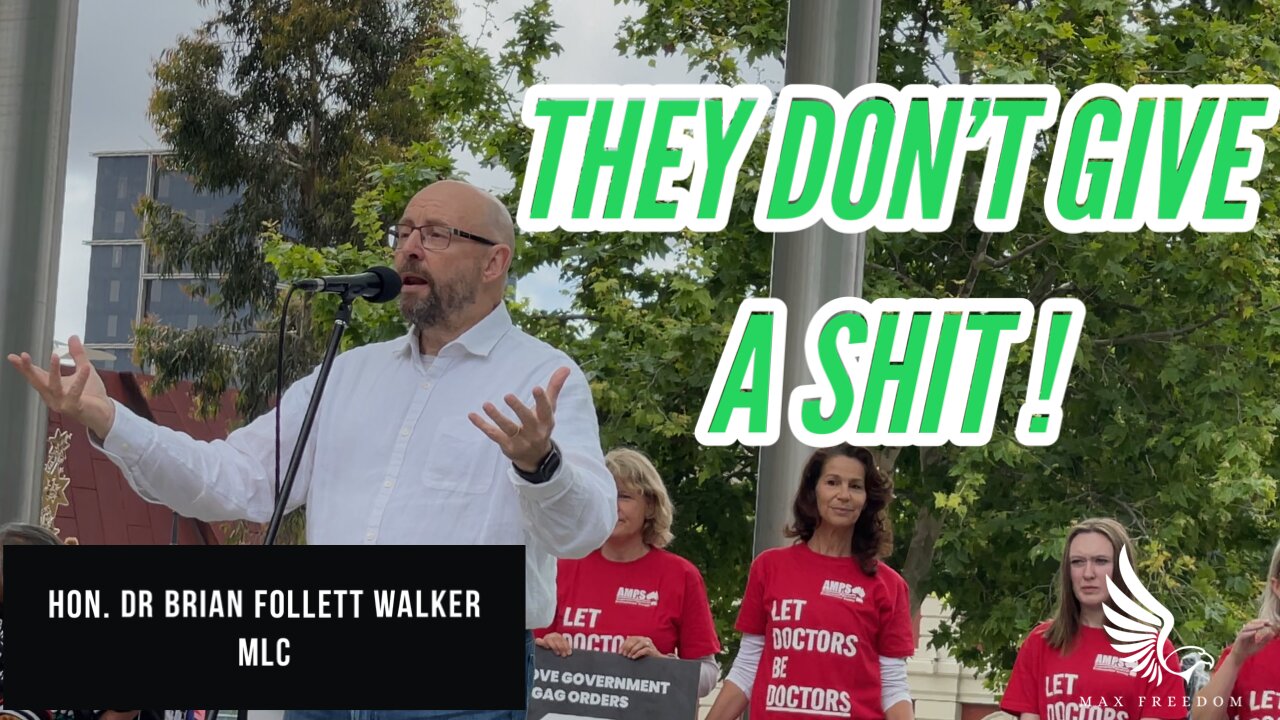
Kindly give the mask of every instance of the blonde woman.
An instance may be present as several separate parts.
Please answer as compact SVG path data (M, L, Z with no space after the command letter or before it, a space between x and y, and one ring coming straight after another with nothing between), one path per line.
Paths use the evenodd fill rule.
M717 682L719 669L714 657L720 649L701 572L688 561L664 549L672 538L673 506L658 472L648 457L633 449L614 449L604 459L617 484L617 523L606 544L583 559L558 561L556 615L550 627L535 632L536 644L565 657L577 649L620 653L633 659L651 656L673 656L702 662L699 695L707 695Z
M1103 605L1110 600L1107 577L1128 595L1132 595L1117 569L1122 548L1133 558L1133 544L1125 528L1113 518L1096 518L1083 521L1069 531L1058 575L1059 604L1053 620L1038 625L1024 642L1018 654L1008 686L1000 704L1002 710L1022 720L1105 717L1120 720L1155 718L1174 720L1185 718L1185 691L1180 677L1166 671L1158 684L1136 673L1117 650L1104 630L1105 616ZM1160 656L1165 659L1174 654L1173 644L1166 641Z
M1197 697L1192 714L1193 720L1265 720L1280 717L1280 643L1276 640L1280 635L1280 542L1273 551L1257 617L1244 625L1232 645L1225 650L1210 681Z

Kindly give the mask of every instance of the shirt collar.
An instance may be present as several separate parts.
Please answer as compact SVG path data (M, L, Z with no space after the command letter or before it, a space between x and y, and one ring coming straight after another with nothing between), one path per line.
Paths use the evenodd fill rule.
M487 316L442 348L441 353L455 345L461 346L465 351L478 356L487 357L496 345L513 326L509 313L504 303L500 302ZM411 356L417 358L420 353L419 337L417 327L412 327L401 339L392 345L393 353L400 357Z

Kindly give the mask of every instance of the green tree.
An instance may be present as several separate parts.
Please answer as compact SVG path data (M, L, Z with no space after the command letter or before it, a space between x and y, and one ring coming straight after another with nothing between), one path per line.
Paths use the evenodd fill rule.
M262 235L321 253L364 240L355 227L354 205L368 173L407 148L418 155L442 155L430 115L420 112L409 90L420 74L419 63L438 39L456 33L454 3L447 0L201 0L215 8L211 19L164 53L157 63L149 114L162 140L174 151L165 160L174 170L186 173L201 192L238 193L239 198L224 215L204 228L159 201L147 199L138 206L152 260L161 272L189 271L206 281L195 285L194 293L207 294L224 321L217 327L183 331L148 322L137 330L138 359L155 367L157 389L191 378L200 410L212 413L223 390L239 388L238 409L248 419L263 412L274 397L277 281ZM313 366L323 346L311 332L291 334L287 380ZM297 322L310 327L306 303L299 303Z
M871 233L866 296L993 297L1080 297L1089 312L1066 404L1062 438L1051 449L1023 448L1012 439L1012 424L1027 386L1029 347L1018 348L1011 364L997 434L984 448L883 449L883 466L896 474L898 549L893 560L910 581L915 605L931 591L945 598L955 614L939 636L961 659L998 677L1010 667L1019 641L1032 625L1051 614L1051 582L1069 523L1092 514L1116 515L1133 529L1144 551L1138 569L1178 617L1181 641L1215 647L1229 641L1236 623L1251 612L1269 544L1277 537L1274 435L1280 398L1274 384L1277 292L1275 185L1271 159L1278 136L1267 133L1268 159L1257 182L1264 206L1256 230L1242 235L1138 233L1072 236L1054 230L1044 218L1042 199L1050 154L1041 151L1033 164L1020 224L1012 233L981 233L970 222L982 165L971 159L952 229L936 235ZM1277 36L1275 3L1133 3L1116 0L1074 0L904 3L887 0L883 5L879 80L896 86L944 76L929 48L944 43L963 82L1042 82L1057 85L1065 97L1091 83L1275 83ZM679 0L636 0L642 11L621 33L620 47L643 56L679 51L719 80L735 80L741 58L785 57L785 3L723 2L714 8ZM719 277L762 266L770 241L736 222L717 238ZM647 385L619 389L619 407L687 408L688 387L705 388L705 375L693 374L677 396L657 398ZM635 287L620 279L610 298L581 292L579 310L590 314L636 294ZM667 348L633 345L617 352L638 365ZM696 469L673 458L663 469L679 478L696 477ZM680 311L666 310L648 318L647 326L679 322ZM764 281L756 275L734 290L754 294ZM727 305L718 309L720 338L731 313ZM748 161L741 179L749 188L757 166ZM738 214L751 217L750 192Z
M870 235L866 296L1001 297L1079 296L1090 310L1067 397L1061 441L1049 449L1017 446L1011 427L1027 385L1028 347L1018 348L1011 363L996 436L986 448L881 449L882 467L896 476L898 549L891 561L909 577L915 604L931 591L945 598L955 614L938 637L966 662L998 677L1008 669L1021 636L1051 612L1052 581L1067 526L1093 513L1115 515L1132 527L1143 551L1138 569L1178 618L1178 641L1214 647L1230 640L1233 624L1250 614L1267 548L1277 535L1275 435L1280 397L1274 386L1277 291L1275 189L1270 159L1254 185L1264 198L1262 218L1252 234L1141 233L1071 236L1045 222L1042 198L1049 154L1041 151L1033 164L1020 224L1012 233L983 234L970 223L981 165L970 161L953 228L941 234ZM519 321L576 356L592 379L605 445L631 444L653 455L677 501L676 549L704 569L722 638L733 641L731 626L750 558L756 453L748 448L701 448L692 430L737 306L744 297L767 295L771 237L755 230L752 217L767 136L754 143L737 183L730 224L722 234L550 233L521 237L516 273L556 266L573 296L568 313L521 312ZM1047 82L1065 94L1095 82L1275 82L1275 3L1216 5L1201 3L1133 4L1116 0L945 3L886 0L883 8L879 80L897 86L936 79L944 72L930 50L945 44L964 82ZM527 158L530 133L518 123L518 93L539 78L535 65L558 51L549 2L538 0L515 17L513 38L496 58L455 36L436 39L412 96L436 119L439 141L452 153L465 151L511 174L518 188L504 198L514 209ZM633 0L640 13L619 30L619 49L642 58L676 51L717 81L736 82L745 62L784 56L786 2L697 3L692 0ZM355 206L366 244L353 252L375 252L374 220L399 213L416 180L449 170L437 152L419 152L383 165ZM277 244L276 261L345 270L346 250L314 252ZM1266 136L1269 158L1278 137Z
M1217 648L1231 640L1237 622L1252 613L1266 554L1277 535L1274 437L1280 394L1268 377L1275 371L1280 277L1275 259L1275 175L1269 170L1280 134L1265 132L1267 155L1255 187L1264 199L1257 227L1249 234L1153 233L1070 235L1056 232L1043 219L1043 192L1049 157L1042 153L1034 164L1022 220L1014 233L992 236L970 230L926 267L904 259L913 249L911 240L887 236L877 246L882 264L939 293L965 291L990 296L1017 294L1039 300L1067 294L1082 298L1089 312L1065 411L1063 438L1050 449L1021 448L1006 437L983 449L915 454L911 507L940 538L923 589L936 588L954 605L957 618L945 634L964 661L996 671L1010 667L1017 633L1051 612L1048 587L1067 524L1088 514L1116 515L1133 529L1143 553L1138 565L1150 588L1173 609L1181 643ZM1147 4L1108 1L949 5L948 39L961 73L986 82L1043 82L1057 85L1065 96L1092 83L1274 83L1278 58L1274 3L1209 7L1202 3ZM1024 347L1006 398L1006 417L1013 418L1025 387L1029 359Z
M515 307L515 314L524 327L571 352L591 378L605 446L630 445L650 453L663 473L678 508L674 547L704 571L721 638L733 640L732 623L751 557L752 515L754 511L756 452L739 447L705 449L692 440L694 424L738 303L747 296L767 294L770 237L755 230L751 214L767 143L761 137L753 147L735 191L734 207L739 208L725 232L716 234L568 233L523 234L514 270L517 277L546 266L558 268L566 286L573 289L572 310L560 314ZM535 0L511 19L511 38L496 56L458 36L438 38L423 65L426 74L412 93L438 122L438 135L453 153L468 152L488 167L507 171L516 187L503 197L512 211L517 207L532 135L519 121L519 97L524 89L544 79L536 65L560 51L551 4L545 0ZM360 223L397 214L406 200L404 179L431 169L420 156L386 164L374 187L358 202ZM757 17L757 28L775 43L765 55L780 50L785 18L785 3L764 4L770 15ZM928 55L905 48L890 54L901 59L903 78L922 79ZM710 14L710 23L751 9L741 3L687 11ZM737 64L720 62L707 66L719 81L734 81ZM901 27L916 33L915 23L931 23L937 13L918 15L904 11ZM643 32L636 24L620 29L620 50ZM663 23L665 5L653 5L649 15ZM886 33L886 43L897 42L895 33ZM661 27L685 28L674 22Z

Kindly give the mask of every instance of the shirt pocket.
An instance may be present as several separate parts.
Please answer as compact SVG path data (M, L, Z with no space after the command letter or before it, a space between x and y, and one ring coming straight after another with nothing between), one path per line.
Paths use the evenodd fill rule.
M489 492L497 476L503 472L505 459L499 446L491 440L465 418L447 422L441 424L441 429L431 443L426 465L421 476L421 484L427 488L465 494L479 494Z

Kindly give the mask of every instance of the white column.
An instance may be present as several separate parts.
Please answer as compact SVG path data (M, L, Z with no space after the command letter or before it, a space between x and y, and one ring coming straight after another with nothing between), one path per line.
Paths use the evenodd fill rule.
M806 230L775 235L771 276L771 295L784 301L788 309L783 414L793 388L814 382L803 359L803 341L809 318L826 302L837 297L861 296L866 234L841 234L820 223ZM813 84L831 87L844 96L859 86L876 81L881 0L792 0L789 7L785 76L786 84ZM757 495L754 554L786 543L782 530L790 521L791 505L803 463L812 451L784 429L777 443L761 450Z
M54 319L78 0L0 0L0 299L0 355L27 350L45 366L52 351ZM0 370L0 457L4 462L0 480L0 522L18 521L31 522L38 520L41 476L47 435L45 410L38 397L19 374L7 366Z

